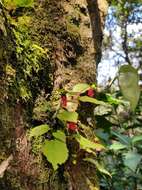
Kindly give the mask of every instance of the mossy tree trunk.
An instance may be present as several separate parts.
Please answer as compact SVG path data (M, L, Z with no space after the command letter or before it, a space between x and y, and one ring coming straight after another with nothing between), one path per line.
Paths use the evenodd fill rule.
M78 157L78 161L75 166L69 162L62 167L55 174L52 170L51 166L46 164L41 155L35 155L31 153L31 147L26 136L26 132L31 126L48 121L42 116L37 119L33 117L35 105L39 99L49 99L61 88L70 89L75 83L83 82L92 83L96 81L96 67L101 58L101 46L103 35L104 20L106 15L108 6L106 0L99 1L95 0L43 0L35 3L34 8L18 8L15 10L6 10L1 6L0 19L0 74L1 72L0 81L0 120L1 124L0 145L1 150L0 161L4 161L12 154L12 159L3 176L0 180L0 189L17 190L38 190L42 189L49 190L88 190L99 189L95 169L91 166L86 164L80 159L81 155ZM36 45L43 48L44 52L44 57L40 54L36 57L38 50L37 46L33 46L36 50L31 49L31 45Z

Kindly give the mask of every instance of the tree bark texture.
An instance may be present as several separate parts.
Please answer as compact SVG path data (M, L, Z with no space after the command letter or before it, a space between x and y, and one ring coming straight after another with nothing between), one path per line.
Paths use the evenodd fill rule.
M38 100L49 99L61 88L70 89L74 85L80 82L91 83L96 81L96 67L101 58L101 47L103 35L104 20L107 13L107 4L106 0L47 0L43 0L35 3L34 8L19 8L15 10L7 10L3 7L0 8L0 97L0 151L0 163L6 160L12 155L12 160L6 168L0 181L0 189L7 190L85 190L98 190L99 187L96 175L95 168L85 163L81 159L82 156L80 152L76 166L68 162L62 167L54 173L51 167L41 155L36 155L32 153L31 146L26 136L26 132L31 126L39 124L47 120L48 117L40 116L37 118L33 118L35 106ZM17 33L15 32L21 23L18 19L25 17L25 14L30 21L25 25L28 29L27 36L31 42L40 46L45 50L46 56L40 60L41 69L37 72L31 71L32 74L25 77L24 70L24 62L27 55L24 50L19 57L16 48L18 43L24 43L18 41ZM27 85L30 92L29 98L22 99L18 89L21 84ZM18 34L25 36L24 30L19 29ZM0 164L0 172L2 168ZM23 58L21 62L21 55Z

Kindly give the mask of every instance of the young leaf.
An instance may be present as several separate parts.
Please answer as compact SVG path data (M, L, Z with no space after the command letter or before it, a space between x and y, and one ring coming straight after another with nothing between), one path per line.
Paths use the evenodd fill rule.
M57 170L58 168L58 164L60 165L64 163L65 163L68 158L68 151L65 141L64 143L65 138L65 134L63 132L59 131L57 132L53 134L53 135L58 138L57 139L51 140L50 141L46 140L42 148L42 151L45 156L47 159L52 165L54 170Z
M129 101L131 106L131 110L134 111L138 103L139 98L140 94L140 89L138 84L139 80L139 76L137 70L131 66L129 65L125 65L121 66L121 67L119 71L119 85L122 93L125 98L125 99Z
M142 141L142 135L136 135L138 136L134 136L132 139L132 143L134 144L138 142L138 141Z
M91 158L85 158L84 160L89 162L95 165L99 172L103 173L104 174L110 176L108 177L112 177L110 173L104 168L104 166L97 161Z
M121 103L123 103L123 101L115 98L111 95L110 94L106 94L107 101L111 104L118 105Z
M140 163L142 156L142 155L139 154L133 151L129 151L128 153L124 154L125 158L124 157L124 162L125 166L126 166L131 169L131 170L135 172L136 169L138 164Z
M106 105L106 103L102 101L100 101L91 97L86 96L82 96L78 99L83 102L87 102L99 105Z
M88 84L84 83L80 83L74 86L72 91L75 92L83 93L87 91L90 87Z
M75 138L78 142L80 144L80 148L86 150L88 152L92 152L92 150L101 149L105 149L105 148L102 144L96 143L93 142L78 134L78 135L75 136Z
M58 132L54 132L53 135L56 139L61 141L65 143L66 142L66 138L65 134L61 131L56 131Z
M57 118L61 120L61 121L65 121L74 122L76 123L78 119L78 113L76 112L70 112L65 110L63 111L57 115Z
M30 132L29 136L30 138L33 137L37 137L42 135L46 133L50 130L49 125L45 124L42 125L38 126L37 126L31 129Z
M113 150L116 151L114 150L119 150L127 148L127 146L119 142L115 142L117 143L112 143L114 144L110 145L109 149Z

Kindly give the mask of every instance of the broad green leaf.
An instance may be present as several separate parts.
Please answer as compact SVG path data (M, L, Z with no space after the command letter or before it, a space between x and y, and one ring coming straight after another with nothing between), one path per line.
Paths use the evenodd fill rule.
M65 110L63 111L57 115L57 118L63 121L75 122L76 123L78 119L78 113L76 112L70 112Z
M118 140L122 143L128 145L130 145L131 141L131 138L125 135L123 135L117 132L113 131L111 131L111 134L116 135L114 136L118 137Z
M91 97L86 96L82 96L78 99L83 102L87 102L92 103L98 105L106 105L106 103L102 101L100 101Z
M84 83L80 83L76 85L75 85L72 90L73 92L77 92L82 93L86 92L90 87L88 84Z
M138 136L134 136L132 139L132 143L134 144L139 141L142 141L142 135L136 135Z
M125 65L121 66L121 67L119 71L119 85L122 93L125 98L125 99L129 101L131 106L131 110L134 111L138 103L139 98L140 94L140 89L138 84L139 80L139 76L137 70L131 66L129 65Z
M63 132L59 131L53 134L55 137L59 137L57 139L51 140L50 141L46 140L42 148L42 151L44 155L45 155L47 159L52 165L54 170L57 170L58 168L58 164L60 165L64 163L65 163L68 158L68 150L65 142L63 142L65 139L65 134Z
M101 116L109 114L111 111L112 113L112 106L105 104L107 105L100 105L96 107L95 107L94 111L94 115Z
M91 158L85 158L84 160L89 162L95 165L99 172L100 172L109 176L110 177L112 177L110 173L104 168L104 166L97 161Z
M118 104L123 103L123 101L115 98L111 95L110 94L106 94L107 101L111 104L120 105Z
M127 145L125 145L119 142L115 142L117 143L113 143L109 148L110 149L116 151L114 150L119 150L127 148Z
M128 153L124 154L125 158L124 156L124 162L125 166L126 166L131 169L131 170L135 172L136 169L141 160L142 156L142 155L139 154L133 151L129 151Z
M29 138L30 137L37 137L42 135L46 133L50 130L49 125L45 124L41 125L35 127L30 130Z
M80 148L86 150L88 152L92 152L92 150L103 149L105 149L105 147L101 144L93 142L78 134L78 135L75 136L76 139L80 145Z
M54 132L53 135L55 138L64 142L66 142L66 138L65 134L61 131L56 131L58 132Z

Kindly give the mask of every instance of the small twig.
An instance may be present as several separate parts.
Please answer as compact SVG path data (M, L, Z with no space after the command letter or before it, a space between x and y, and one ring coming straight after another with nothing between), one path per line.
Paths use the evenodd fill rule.
M9 157L0 164L0 177L1 179L4 175L4 174L8 167L10 163L13 159L13 157L11 154Z

